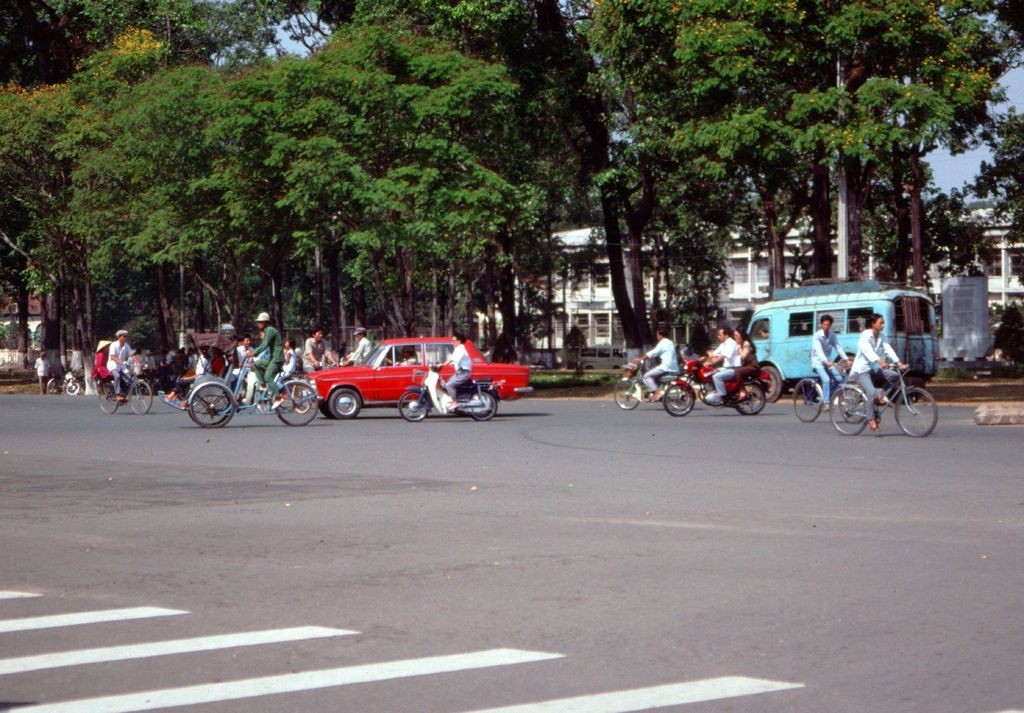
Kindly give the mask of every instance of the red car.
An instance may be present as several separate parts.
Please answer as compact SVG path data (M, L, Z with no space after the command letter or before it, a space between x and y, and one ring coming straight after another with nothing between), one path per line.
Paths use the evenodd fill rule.
M395 406L408 385L419 382L421 378L413 372L424 372L430 364L443 364L454 350L451 340L445 337L414 337L382 340L376 347L364 365L332 368L310 374L320 401L320 411L329 418L348 419L356 416L363 407ZM514 364L488 363L473 344L467 340L465 346L473 362L472 375L474 379L491 378L502 400L511 400L532 393L533 387L529 387L530 367ZM442 378L450 378L455 371L450 363L441 370Z

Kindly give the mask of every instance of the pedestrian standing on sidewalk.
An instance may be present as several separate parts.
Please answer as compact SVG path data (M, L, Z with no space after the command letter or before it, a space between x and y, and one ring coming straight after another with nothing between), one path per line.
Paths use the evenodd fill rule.
M35 368L39 384L40 391L40 395L46 395L46 378L48 374L48 367L45 355L45 350L40 348L38 357L35 363Z

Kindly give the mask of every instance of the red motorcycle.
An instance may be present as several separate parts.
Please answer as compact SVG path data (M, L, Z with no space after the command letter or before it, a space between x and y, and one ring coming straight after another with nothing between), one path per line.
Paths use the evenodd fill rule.
M705 405L716 407L729 407L744 415L755 415L762 411L766 403L766 389L770 379L770 374L764 370L745 380L742 386L746 393L745 397L740 396L741 384L739 379L732 379L725 382L726 394L721 401L709 401L707 397L716 392L712 378L717 369L713 367L704 366L699 359L686 359L683 363L683 372L680 377L665 388L663 400L666 411L673 415L684 415L690 411L697 395Z

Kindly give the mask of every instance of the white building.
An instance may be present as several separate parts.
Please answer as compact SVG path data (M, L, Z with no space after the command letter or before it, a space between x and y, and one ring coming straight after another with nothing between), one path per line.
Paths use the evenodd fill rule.
M554 276L555 319L550 348L562 349L563 335L574 325L583 332L588 345L622 345L624 340L612 293L603 246L599 239L594 254L595 264L570 267L566 274ZM766 256L758 257L753 249L739 248L728 257L727 271L730 278L728 291L720 296L720 305L726 320L737 323L745 312L769 300L769 265ZM988 281L988 301L990 305L1024 301L1024 244L1010 242L1008 227L997 227L986 232L995 240L998 252L992 260L980 266ZM568 251L582 253L590 246L592 228L583 228L559 232L554 235ZM942 278L938 267L932 267L929 281L935 300L941 300ZM811 248L809 239L793 236L789 241L794 250L799 244L802 254L809 255ZM794 261L791 254L786 256L786 275L794 274ZM649 275L644 281L649 301L655 282ZM873 275L876 267L874 259L869 258L867 266L868 274ZM627 289L631 285L627 262ZM661 304L666 302L664 291L660 296ZM804 279L798 270L797 281ZM838 273L834 265L833 275Z

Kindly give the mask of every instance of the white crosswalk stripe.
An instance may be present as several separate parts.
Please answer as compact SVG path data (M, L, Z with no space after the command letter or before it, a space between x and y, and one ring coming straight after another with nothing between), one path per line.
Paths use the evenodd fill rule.
M722 677L696 681L568 698L475 711L472 713L628 713L670 706L701 702L801 688L803 684L739 677Z
M476 652L369 664L192 686L23 707L18 707L18 713L124 713L281 694L362 683L542 661L563 657L559 654L509 649L495 649Z
M156 689L17 707L20 713L126 713L237 700L416 677L555 660L565 656L559 653L500 648L480 651L363 664L162 689ZM547 700L495 708L477 709L472 713L625 713L803 688L805 684L734 676L730 676ZM99 647L0 659L0 676L99 663L107 663L288 642L357 635L357 631L316 626L284 628ZM153 607L136 607L0 620L0 634L86 624L183 615L188 611ZM41 596L22 592L0 591L0 600Z
M7 659L0 659L0 675L95 663L108 662L223 649L359 634L354 631L313 626L280 629L181 639L138 644L88 649Z
M32 617L6 620L0 620L0 633L4 633L51 628L156 617L187 614L187 611L150 607L128 608Z

